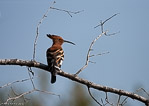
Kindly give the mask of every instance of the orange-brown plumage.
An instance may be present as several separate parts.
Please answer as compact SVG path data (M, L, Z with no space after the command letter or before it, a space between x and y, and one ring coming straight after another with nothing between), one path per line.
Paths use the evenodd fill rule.
M47 54L47 61L49 68L51 72L51 83L55 83L56 81L56 72L60 70L62 63L64 59L64 52L62 48L62 44L65 42L73 44L75 44L69 41L63 40L62 36L61 38L60 36L47 34L48 37L52 39L53 43L51 47L47 49L46 56Z
M64 41L62 37L55 35L46 35L53 40L53 44L54 46L58 46L58 47L62 45Z

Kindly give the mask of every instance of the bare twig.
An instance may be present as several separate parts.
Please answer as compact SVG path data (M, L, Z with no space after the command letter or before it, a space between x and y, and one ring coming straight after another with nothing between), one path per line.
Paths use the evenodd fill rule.
M94 28L96 28L100 26L103 26L104 24L115 16L121 13L117 13L108 18L104 21L103 22L101 21L99 25L95 26ZM102 31L103 31L103 30L102 29Z
M121 32L119 31L114 33L108 34L106 32L105 36L112 36L117 34Z
M4 104L7 104L9 102L7 101L14 100L15 100L23 96L31 93L35 91L34 88L33 90L26 92L23 93L17 96L13 97L9 97Z
M33 56L33 61L35 61L36 48L38 36L39 36L39 28L42 23L45 17L46 18L47 17L49 10L50 12L51 7L51 5L48 9L39 22L36 29L36 35L34 43ZM52 4L52 5L56 3L55 0Z
M60 98L60 95L47 91L43 90L35 89L36 91L49 94L57 96Z
M26 96L24 95L30 94L36 91L39 92L45 93L57 96L60 98L60 95L58 95L54 93L46 91L41 90L34 88L36 89L33 89L29 91L25 92L21 94L18 94L14 97L9 97L4 104L7 104L9 100L10 101L13 100L13 101L20 98Z
M0 88L3 88L11 85L15 83L24 82L30 80L30 78L27 79L17 80L18 81L11 82L6 84L2 86L0 86ZM31 78L32 80L33 78L34 77ZM37 77L39 76L34 76Z
M66 10L53 7L49 7L52 9L60 11L65 12L71 17L73 16L70 14L77 14L84 11L85 10L77 11L75 12Z
M95 64L97 62L92 61L88 61L91 63Z
M112 106L113 106L113 103L110 103L108 98L108 94L109 93L105 92L106 93L106 97L105 100L107 103L108 104Z
M149 94L144 88L140 88L137 90L138 93L141 89L148 97L149 95Z
M14 91L12 87L11 88L11 89L13 93L15 96L19 96L19 94L18 94ZM31 99L26 98L23 96L21 97L25 100L23 101L26 102ZM13 101L15 101L14 99ZM10 96L9 95L9 97L10 97Z
M102 98L101 99L102 106L105 106L107 104L104 104L104 102Z
M89 61L90 55L90 53L92 49L93 44L103 35L108 31L106 31L104 32L95 38L91 43L87 54L86 61L85 65L74 75L76 76L87 67L90 60ZM93 56L92 54L91 56Z
M122 101L121 106L122 106L128 102L126 100L129 98L127 97Z
M100 22L101 23L94 27L95 28L96 28L100 26L101 26L101 31L103 34L104 30L104 24L111 19L117 15L121 13L117 13L108 18L104 21L102 23L102 19ZM116 33L109 34L105 33L106 36L109 36L114 35L120 32L116 32Z
M102 106L94 97L91 93L90 88L88 85L88 90L89 94L92 98L98 105Z
M31 67L28 67L28 74L33 87L34 90L35 88L35 86L32 78L30 72L32 72L32 71Z
M91 57L102 55L110 53L111 52L102 52L104 53L95 54L88 56Z
M117 106L120 106L120 103L121 95L119 95L118 98Z

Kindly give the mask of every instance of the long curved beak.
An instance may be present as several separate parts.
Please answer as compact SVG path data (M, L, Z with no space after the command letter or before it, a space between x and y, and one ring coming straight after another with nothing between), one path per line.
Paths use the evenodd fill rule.
M75 45L75 43L65 40L63 41L74 45Z

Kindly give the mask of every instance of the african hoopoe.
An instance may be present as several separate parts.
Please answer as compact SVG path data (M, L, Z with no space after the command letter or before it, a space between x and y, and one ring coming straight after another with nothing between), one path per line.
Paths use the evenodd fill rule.
M74 45L75 45L75 44L69 41L63 40L62 36L61 38L60 36L47 34L47 36L53 40L53 43L51 47L47 49L46 56L47 54L47 61L49 68L51 72L51 83L55 83L56 81L56 72L60 70L62 63L64 59L64 52L62 48L63 47L61 47L64 42L70 43Z

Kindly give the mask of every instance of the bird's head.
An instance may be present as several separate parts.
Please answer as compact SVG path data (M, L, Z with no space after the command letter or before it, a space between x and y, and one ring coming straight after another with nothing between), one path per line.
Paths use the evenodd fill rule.
M65 42L75 45L74 43L63 39L62 37L55 35L47 34L47 38L48 37L53 40L53 44L57 44L61 45Z

